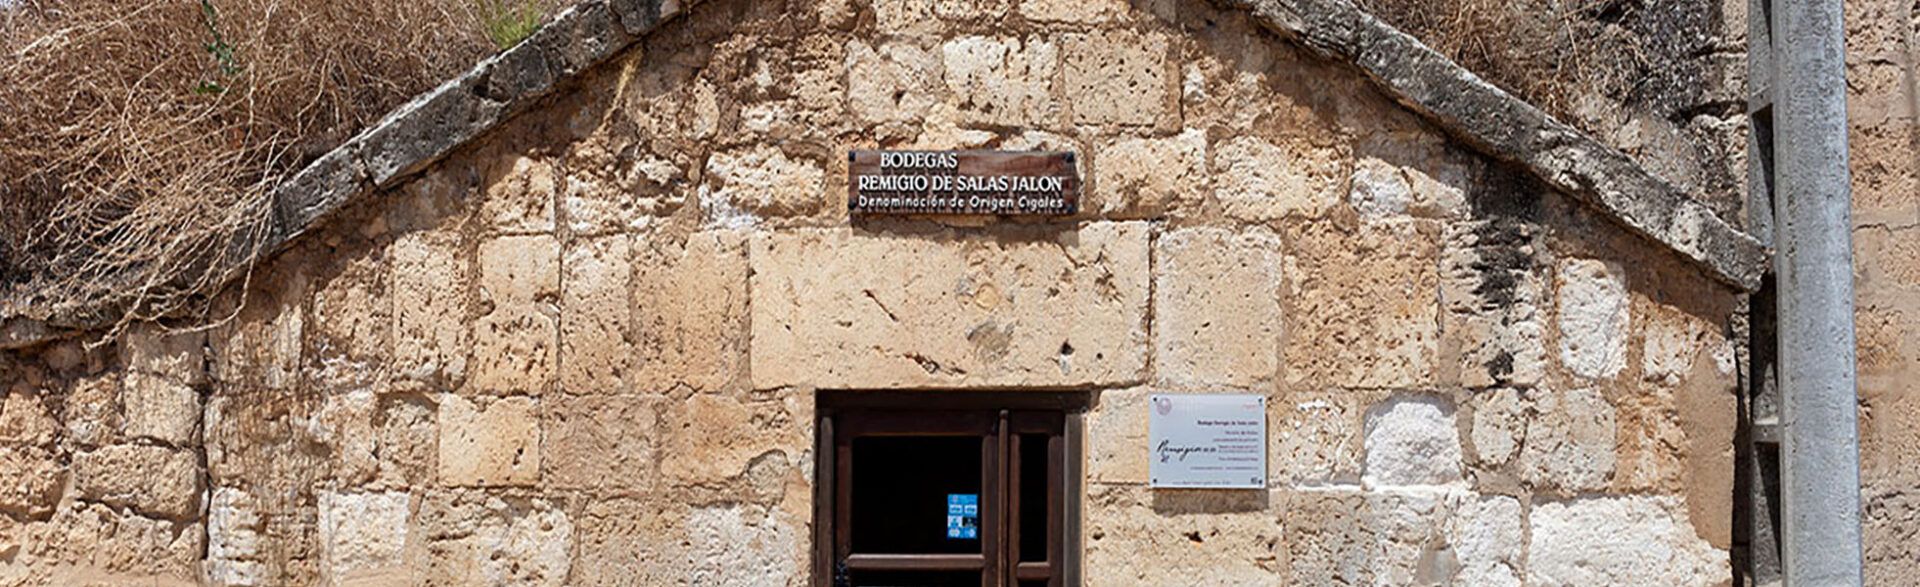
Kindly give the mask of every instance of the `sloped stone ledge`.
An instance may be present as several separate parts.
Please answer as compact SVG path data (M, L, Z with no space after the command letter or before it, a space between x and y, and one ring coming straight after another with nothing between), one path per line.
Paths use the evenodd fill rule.
M1487 82L1413 38L1344 0L1213 0L1219 4L1246 10L1259 24L1331 59L1354 64L1392 98L1432 121L1459 140L1492 157L1520 166L1546 183L1594 207L1632 231L1675 251L1718 280L1748 292L1756 289L1769 261L1766 248L1627 156Z

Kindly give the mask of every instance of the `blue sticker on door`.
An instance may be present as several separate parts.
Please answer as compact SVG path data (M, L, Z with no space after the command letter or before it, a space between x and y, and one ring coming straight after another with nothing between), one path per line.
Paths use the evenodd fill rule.
M950 539L978 539L978 494L947 494L947 521L946 536Z

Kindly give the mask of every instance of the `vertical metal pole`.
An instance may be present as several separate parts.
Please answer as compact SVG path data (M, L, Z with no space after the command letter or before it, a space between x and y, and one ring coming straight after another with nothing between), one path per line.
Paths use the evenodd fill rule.
M1772 16L1775 176L1775 264L1778 281L1779 379L1783 396L1783 555L1787 584L1797 586L1858 585L1862 583L1853 283L1842 8L1841 0L1776 0Z

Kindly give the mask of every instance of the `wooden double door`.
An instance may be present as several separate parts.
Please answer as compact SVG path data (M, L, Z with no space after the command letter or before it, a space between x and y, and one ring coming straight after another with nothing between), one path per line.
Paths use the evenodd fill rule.
M1031 587L1068 585L1066 528L1069 490L1079 493L1070 476L1068 441L1068 410L971 407L910 402L902 406L835 406L828 402L822 408L816 502L815 585L839 587Z

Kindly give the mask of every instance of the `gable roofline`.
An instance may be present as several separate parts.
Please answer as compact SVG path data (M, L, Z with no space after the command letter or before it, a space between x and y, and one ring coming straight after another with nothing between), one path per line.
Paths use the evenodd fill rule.
M1766 248L1622 153L1492 85L1421 43L1344 0L1211 0L1217 4L1246 11L1263 28L1292 39L1321 56L1355 66L1387 95L1482 154L1513 164L1696 265L1715 279L1747 293L1756 289L1767 262ZM614 56L702 0L586 0L565 11L526 40L412 100L299 171L271 193L270 215L259 230L235 237L217 283L226 284L348 206L398 184L536 104L573 77ZM54 309L35 316L21 308L0 306L0 349L30 346L113 321L110 309Z

